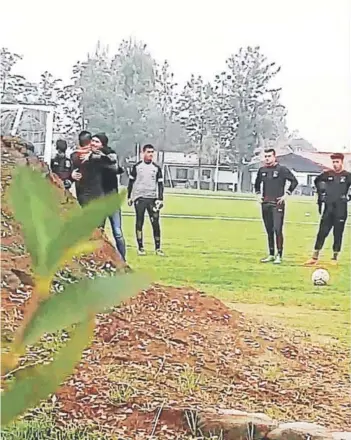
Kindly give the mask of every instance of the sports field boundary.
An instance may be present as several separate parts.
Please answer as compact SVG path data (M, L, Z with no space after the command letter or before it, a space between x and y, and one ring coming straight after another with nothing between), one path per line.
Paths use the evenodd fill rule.
M255 218L237 217L215 216L190 215L183 214L162 214L160 218L168 218L196 220L206 220L227 221L231 221L236 222L240 221L249 222L262 222L262 218ZM307 225L319 225L319 222L301 222L285 221L284 224ZM133 217L136 215L132 212L123 212L123 216L128 216Z

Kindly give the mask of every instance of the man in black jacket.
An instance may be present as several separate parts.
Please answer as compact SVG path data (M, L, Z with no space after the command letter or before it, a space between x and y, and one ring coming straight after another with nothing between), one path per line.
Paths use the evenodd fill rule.
M332 264L337 264L338 256L341 248L344 230L347 219L347 203L351 198L348 193L351 186L351 174L345 170L343 165L344 155L340 153L331 154L333 169L324 172L315 178L315 185L317 190L319 210L322 214L313 253L312 258L305 263L305 266L315 266L318 262L319 254L329 233L333 229L334 238ZM325 206L322 213L322 205Z
M285 201L288 195L291 195L299 183L292 172L286 167L279 164L276 158L276 153L274 149L269 149L264 152L265 164L263 167L259 168L255 183L255 191L259 198L259 202L262 206L262 215L268 238L269 256L261 260L262 264L273 261L276 264L280 264L282 260L283 248L283 229L285 210ZM277 255L275 256L274 236L276 239ZM287 191L285 188L288 181L291 183ZM261 186L263 187L261 194Z
M60 139L56 143L56 147L57 153L51 161L51 165L50 167L52 172L58 176L63 182L65 188L68 189L71 187L72 183L71 179L72 167L72 162L70 158L66 157L67 145L67 141Z
M96 172L101 172L102 186L104 196L113 192L118 192L118 175L123 174L124 170L119 165L117 155L108 145L108 138L105 133L98 133L93 136L91 146L94 154L100 154L100 169ZM110 222L117 249L125 262L126 259L126 247L122 229L121 210L117 210L114 214L109 217Z
M76 193L78 201L81 206L84 206L91 201L104 195L102 184L101 161L101 155L94 152L91 147L92 136L90 132L82 131L79 135L79 146L77 150L73 152L71 157L73 170L71 177L76 183Z

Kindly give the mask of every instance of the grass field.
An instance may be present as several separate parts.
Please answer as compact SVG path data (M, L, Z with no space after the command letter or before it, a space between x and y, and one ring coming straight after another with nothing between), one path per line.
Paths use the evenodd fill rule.
M259 259L267 254L266 237L260 217L260 209L256 201L246 200L210 199L193 196L187 197L173 194L167 196L162 215L187 215L235 218L234 220L175 218L162 218L162 225L163 248L166 254L165 258L154 257L151 229L147 218L144 232L146 249L150 253L145 257L137 257L134 234L134 221L131 208L124 207L123 226L128 246L128 262L136 269L152 272L155 281L169 285L182 286L188 285L196 287L223 300L248 313L254 314L265 319L273 319L309 332L315 337L333 337L345 342L349 339L350 309L350 225L346 229L342 256L338 267L329 267L328 263L331 255L331 237L328 238L321 261L331 274L330 286L315 288L311 282L312 269L301 267L302 263L309 257L313 246L317 227L316 223L319 219L315 202L306 198L290 200L287 207L285 234L285 251L284 262L280 267L260 264Z

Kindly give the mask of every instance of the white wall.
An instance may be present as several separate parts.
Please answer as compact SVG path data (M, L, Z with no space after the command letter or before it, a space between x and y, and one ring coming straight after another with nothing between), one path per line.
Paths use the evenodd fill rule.
M316 176L319 174L315 173L298 173L293 170L291 170L297 179L299 185L308 185L308 176L311 175ZM254 184L257 174L257 173L258 172L255 171L251 172L251 180L252 184ZM311 180L314 180L314 176L313 179Z
M218 183L235 184L237 184L238 180L238 176L237 172L235 172L224 170L219 170L218 175Z

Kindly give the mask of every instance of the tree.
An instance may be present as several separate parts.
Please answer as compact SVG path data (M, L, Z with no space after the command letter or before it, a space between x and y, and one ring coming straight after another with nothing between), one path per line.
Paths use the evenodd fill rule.
M88 123L89 129L93 131L105 131L110 137L112 146L124 157L133 153L135 142L154 142L160 137L160 114L155 101L155 61L147 51L145 43L128 40L123 40L116 54L111 58L107 50L98 45L94 56L88 56L88 60L75 66L75 86L81 90L81 104L84 116Z
M228 71L226 82L227 93L229 94L233 112L237 119L237 127L234 142L230 145L238 167L239 177L239 188L241 189L242 174L244 163L248 161L252 156L258 144L262 126L260 126L260 117L267 109L268 104L272 102L272 94L280 91L280 89L270 88L270 82L278 73L281 69L273 62L268 62L266 57L262 54L258 46L253 48L249 46L246 49L240 48L238 52L230 57L226 62Z
M190 79L186 84L178 99L177 117L187 133L190 141L197 153L198 157L198 179L197 186L200 190L202 169L204 138L211 133L210 124L211 126L211 117L213 113L213 109L212 88L210 84L205 84L201 76L196 77L192 74Z

